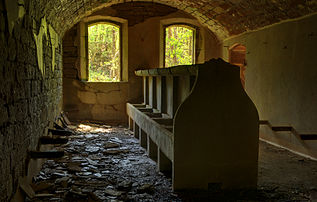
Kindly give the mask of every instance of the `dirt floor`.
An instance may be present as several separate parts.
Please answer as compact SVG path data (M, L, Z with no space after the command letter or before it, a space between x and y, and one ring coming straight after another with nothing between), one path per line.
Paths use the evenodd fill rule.
M317 200L317 161L310 160L273 146L261 141L259 156L259 173L258 190L243 190L227 191L212 189L204 192L195 190L191 192L173 193L171 187L171 179L156 171L156 164L150 159L143 148L139 146L138 140L134 138L132 132L123 127L113 127L105 125L87 124L80 124L70 127L75 131L74 135L70 136L67 144L57 147L58 150L65 150L65 157L53 160L47 160L38 176L35 177L32 187L38 197L31 199L26 197L26 201L133 201L312 201Z

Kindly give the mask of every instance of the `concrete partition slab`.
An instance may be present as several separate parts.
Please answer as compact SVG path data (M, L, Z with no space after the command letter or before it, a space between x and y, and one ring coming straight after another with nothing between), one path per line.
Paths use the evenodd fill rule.
M147 151L149 155L149 156L153 161L157 162L158 154L158 148L156 144L154 142L150 137L151 136L147 136Z
M137 126L136 122L134 122L134 129L133 127L134 137L138 139L139 139L139 135L140 129L138 125Z
M143 148L147 149L147 135L145 131L140 128L139 138L140 144Z
M199 66L198 77L191 93L187 99L181 104L176 113L174 121L174 150L173 173L173 186L174 190L192 189L207 189L209 183L219 183L223 189L256 188L257 184L259 121L258 114L255 106L242 87L240 80L240 76L239 67L231 65L220 59L214 59Z
M162 151L158 148L158 170L168 176L172 176L172 161L170 161Z

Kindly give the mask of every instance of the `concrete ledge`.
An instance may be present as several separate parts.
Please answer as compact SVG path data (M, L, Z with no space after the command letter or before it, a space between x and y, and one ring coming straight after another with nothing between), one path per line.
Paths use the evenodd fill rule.
M157 146L160 150L162 152L166 155L167 158L173 162L173 156L174 152L173 150L174 146L173 142L174 140L172 132L167 129L151 118L141 111L135 106L133 104L127 103L127 113L128 115L138 126L140 128L146 133Z
M176 66L168 68L157 68L153 69L139 70L135 71L135 74L138 76L175 76L190 75L194 76L197 75L198 70L198 66L188 65L179 65L181 66Z

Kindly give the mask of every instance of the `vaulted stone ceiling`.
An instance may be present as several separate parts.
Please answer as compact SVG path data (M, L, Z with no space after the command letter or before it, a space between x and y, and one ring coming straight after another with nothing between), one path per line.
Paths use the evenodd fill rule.
M259 28L285 20L307 15L317 12L317 0L144 0L142 1L159 3L174 7L187 12L197 18L203 24L207 26L221 39ZM42 7L37 11L36 16L46 15L48 20L52 23L58 32L62 34L82 18L101 8L120 3L129 2L137 2L129 0L37 0L31 2L29 6Z

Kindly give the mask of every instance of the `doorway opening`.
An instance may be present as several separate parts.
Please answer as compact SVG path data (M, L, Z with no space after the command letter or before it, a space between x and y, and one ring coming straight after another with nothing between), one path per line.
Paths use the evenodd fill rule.
M241 83L244 89L245 87L245 78L246 60L246 48L245 46L240 44L237 44L235 45L229 49L229 62L234 65L236 65L240 67L240 75Z

